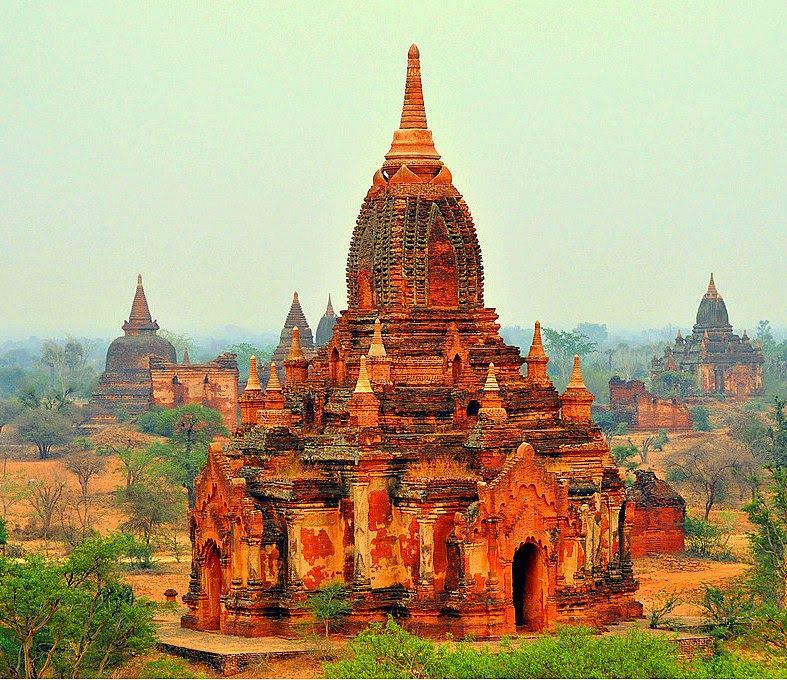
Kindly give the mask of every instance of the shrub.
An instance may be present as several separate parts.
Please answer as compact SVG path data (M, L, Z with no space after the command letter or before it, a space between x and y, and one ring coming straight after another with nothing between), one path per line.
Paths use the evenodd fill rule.
M702 602L703 614L708 628L714 636L725 639L736 636L747 630L754 616L754 603L752 594L740 587L724 590L711 586L705 586Z
M684 601L679 596L673 593L665 593L662 591L653 602L651 608L649 616L649 629L656 629L668 626L674 623L669 615Z
M696 406L691 408L690 412L691 414L693 428L698 431L710 431L711 427L709 419L709 410L703 406Z
M669 442L667 430L661 429L658 433L653 442L652 445L655 450L662 451L665 444Z
M727 523L715 523L686 515L684 522L684 528L686 539L686 553L692 556L723 561L735 561L735 557L727 547L729 542L732 527Z
M691 667L679 658L677 647L666 638L636 631L627 634L601 637L594 635L591 629L579 627L560 628L555 635L545 634L532 641L523 641L518 644L501 644L501 651L493 652L488 649L479 649L463 644L439 645L406 632L390 619L385 625L373 624L347 645L348 658L325 664L326 677L349 677L382 678L411 677L475 678L482 677L532 678L617 677L684 677Z
M338 626L350 612L349 590L345 584L337 581L323 585L312 594L308 596L306 604L316 619L324 625L326 639L328 638L330 626Z

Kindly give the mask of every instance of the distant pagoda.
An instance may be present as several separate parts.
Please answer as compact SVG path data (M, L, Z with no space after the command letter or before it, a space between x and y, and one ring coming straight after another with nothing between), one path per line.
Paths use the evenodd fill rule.
M336 316L332 304L331 298L329 294L326 311L320 320L316 331L315 344L317 348L327 345L331 338L333 333L333 329L336 324Z
M297 325L299 330L301 346L307 359L313 357L315 353L315 346L312 333L299 301L298 292L294 291L293 299L280 336L280 341L271 358L278 368L280 381L284 379L284 364L289 353L292 342L293 330ZM264 376L267 380L267 370Z
M685 371L695 375L700 392L708 395L727 396L741 401L753 395L763 394L763 367L764 359L760 348L752 345L745 330L741 337L735 334L729 320L726 304L717 289L711 272L708 288L700 303L691 335L684 338L679 330L674 345L665 348L663 357L654 357L651 370L653 378L666 371Z
M157 335L160 326L151 316L140 273L128 320L121 326L125 334L115 339L108 348L105 369L93 394L89 406L94 415L116 415L119 411L129 415L140 414L149 408L152 395L151 390L150 361L151 357L159 357L174 363L176 359L176 348L167 340Z

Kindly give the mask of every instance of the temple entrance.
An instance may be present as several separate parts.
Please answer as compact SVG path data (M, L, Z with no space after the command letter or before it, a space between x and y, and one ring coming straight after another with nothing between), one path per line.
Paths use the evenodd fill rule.
M202 572L203 585L203 591L207 596L206 605L205 630L218 630L220 626L222 583L222 570L219 551L215 543L209 542L206 546L204 553L204 560Z
M545 625L544 614L544 601L547 575L542 551L535 545L531 543L526 543L516 550L512 563L512 587L516 626L529 631L538 631L543 629Z

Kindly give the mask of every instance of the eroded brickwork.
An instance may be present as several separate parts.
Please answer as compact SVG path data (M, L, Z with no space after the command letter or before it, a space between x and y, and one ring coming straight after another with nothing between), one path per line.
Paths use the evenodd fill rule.
M624 381L616 376L609 381L610 399L610 410L625 417L630 429L637 431L665 429L671 431L692 430L692 421L690 412L686 403L678 399L661 399L647 391L643 382L638 380Z
M241 403L241 425L230 442L212 444L207 464L196 482L196 505L191 514L192 572L183 626L246 635L282 633L309 615L305 603L310 592L336 578L348 584L352 594L351 624L359 626L392 614L421 633L493 636L548 627L565 620L597 625L641 615L631 565L623 481L603 437L589 417L593 397L585 386L577 357L569 386L561 396L550 382L538 323L527 359L501 339L495 310L484 307L480 248L470 213L434 146L423 107L418 50L409 51L405 100L401 122L382 167L375 173L353 235L347 264L348 310L338 316L329 342L308 358L298 332L292 333L282 373L270 370L264 390L253 365Z
M217 410L222 416L229 431L232 432L237 427L238 371L235 354L224 354L205 364L177 363L156 357L150 359L151 404L165 408L172 408L186 404L196 403Z
M641 557L647 555L681 553L685 546L684 522L685 518L685 500L666 482L657 478L654 472L637 470L635 483L627 492L629 506L628 513L632 519L631 542L631 557Z

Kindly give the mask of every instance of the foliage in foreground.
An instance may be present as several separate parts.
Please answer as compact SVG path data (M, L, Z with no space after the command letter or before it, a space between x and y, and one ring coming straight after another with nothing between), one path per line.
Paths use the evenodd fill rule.
M323 585L307 598L307 606L317 621L323 624L326 638L328 638L331 626L339 626L351 611L349 590L345 584L337 580Z
M372 624L347 645L347 658L325 664L326 676L336 678L362 677L369 678L477 678L481 677L548 678L606 677L612 678L753 677L778 677L786 668L764 666L728 653L719 653L711 659L688 662L679 657L677 646L665 637L636 631L623 635L596 636L589 628L575 627L560 628L554 635L546 634L535 639L516 643L502 642L500 651L475 648L465 644L441 644L412 635L390 620L385 624Z
M0 557L0 677L20 678L100 676L133 654L143 651L154 644L153 604L136 599L130 587L117 581L116 572L119 561L127 550L126 539L120 535L106 538L91 539L76 547L66 560L58 561L32 556L18 561Z

